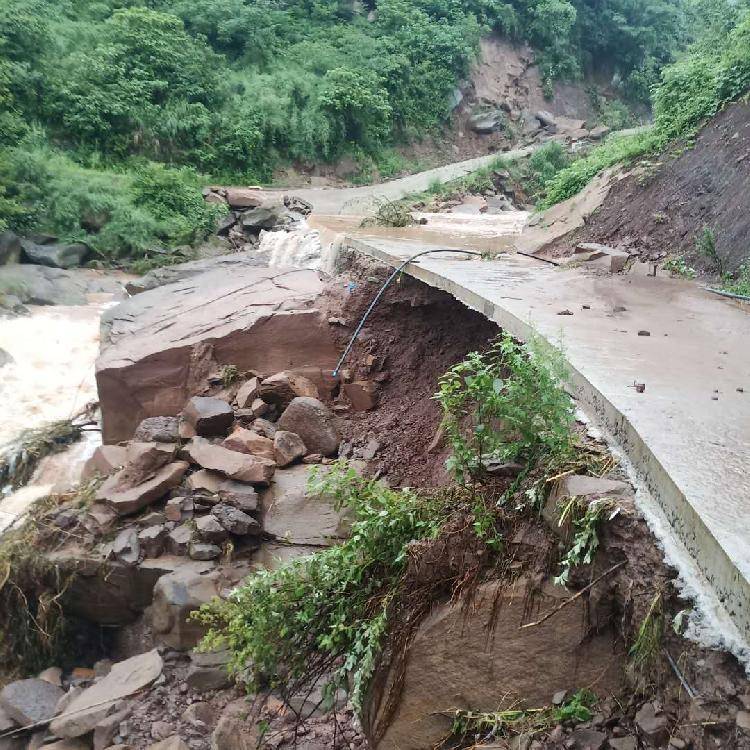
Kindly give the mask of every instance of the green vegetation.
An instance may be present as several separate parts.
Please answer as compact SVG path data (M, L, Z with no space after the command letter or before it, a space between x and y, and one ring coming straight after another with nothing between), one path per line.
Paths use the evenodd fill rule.
M450 734L446 737L441 746L447 748L473 748L493 741L520 735L529 736L549 729L562 722L574 724L590 721L593 716L592 708L597 704L596 696L588 690L580 690L558 707L551 706L533 709L511 709L492 712L478 712L462 710L454 712Z
M726 8L726 18L737 24L728 29L723 25L718 31L714 23L710 25L701 39L679 60L663 70L660 81L653 91L654 125L647 131L628 136L611 136L600 146L559 173L547 184L543 206L547 207L566 199L577 193L595 176L604 170L617 164L632 162L640 157L664 150L675 140L690 141L705 122L727 104L740 98L750 90L750 16L745 3L733 4L717 0L716 5Z
M216 215L198 207L202 179L252 183L269 180L278 165L333 160L350 153L362 166L362 180L376 167L383 177L400 172L405 164L391 146L437 130L446 120L455 83L467 75L481 35L491 30L530 42L538 49L546 86L555 78L577 76L596 61L607 60L624 95L639 96L685 41L687 0L610 0L606 7L592 0L368 0L362 6L339 0L119 0L5 0L0 15L0 229L45 231L89 243L105 262L147 255L153 248L195 242L211 227Z
M66 508L83 508L92 502L99 480L81 483L77 490L69 494L48 496L36 502L21 525L5 531L0 544L0 605L3 611L14 616L3 617L0 623L0 677L15 678L37 673L51 664L72 668L81 656L73 638L75 631L64 614L62 600L72 581L73 574L50 562L41 552L49 549L63 537L70 541L70 533L56 528L45 516L59 509L64 502Z
M695 242L696 252L700 255L706 258L709 262L720 275L724 275L724 264L722 259L717 252L716 243L716 237L714 232L709 226L704 226L700 232L696 235Z
M721 285L721 290L733 294L750 298L750 264L742 264L734 276L725 276Z
M695 269L688 265L684 257L678 256L667 260L663 265L664 270L669 271L672 275L688 279L693 279L696 275Z
M446 465L459 482L478 481L483 478L489 464L496 462L518 462L533 466L542 456L570 454L572 449L570 428L573 420L572 402L560 385L568 378L561 352L544 345L541 339L533 338L529 344L521 345L507 334L503 334L485 353L473 352L462 362L452 368L441 378L436 396L444 411L443 426L453 452Z
M329 680L325 694L330 699L338 688L350 689L354 705L360 707L388 624L388 614L406 567L410 542L435 538L450 512L445 497L420 494L407 490L392 491L377 481L360 478L353 470L340 461L327 473L312 478L313 490L331 495L337 509L346 508L354 517L350 538L338 546L288 563L276 571L262 571L252 577L226 601L206 605L199 616L211 629L203 645L228 647L232 653L231 669L244 675L251 664L251 688L284 688L291 692L303 684L313 684L322 676Z
M587 504L582 502L579 498L573 497L568 500L560 515L559 526L572 525L573 529L572 539L569 547L560 564L560 572L555 579L556 584L568 585L570 574L576 566L592 564L599 545L598 529L605 514L612 511L611 501L603 500L594 500Z

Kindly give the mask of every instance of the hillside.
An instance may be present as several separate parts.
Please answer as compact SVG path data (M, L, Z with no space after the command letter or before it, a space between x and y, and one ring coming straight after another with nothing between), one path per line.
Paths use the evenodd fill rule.
M643 102L660 69L685 45L695 12L689 0L651 0L641 3L613 0L604 6L590 0L462 0L458 2L385 0L364 3L294 0L135 0L131 2L80 0L6 0L0 9L0 197L0 225L22 234L40 231L87 243L103 263L117 262L200 240L215 223L215 211L203 207L198 190L205 182L257 183L289 167L305 170L349 159L365 181L373 172L384 178L418 166L420 151L404 146L428 138L453 145L451 114L461 82L468 79L482 36L490 33L534 47L542 93L552 97L558 81L577 79L584 72L603 76L619 96Z

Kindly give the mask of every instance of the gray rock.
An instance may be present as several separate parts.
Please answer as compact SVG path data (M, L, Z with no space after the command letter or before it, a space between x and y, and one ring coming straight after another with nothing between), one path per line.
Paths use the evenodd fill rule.
M177 443L179 440L179 418L171 416L158 416L156 417L149 417L143 420L136 429L133 439L137 441L148 442Z
M149 745L146 750L190 750L190 748L185 741L184 741L177 735L173 735L153 744Z
M156 650L152 650L113 665L110 673L75 697L63 713L55 718L50 725L50 731L58 737L67 738L79 737L92 731L110 712L118 702L142 689L156 680L162 672L163 665L162 658Z
M259 523L251 516L236 508L226 504L219 504L214 507L212 513L224 529L232 534L239 536L244 536L249 534L258 535L261 533L261 528Z
M340 436L333 414L324 404L315 398L307 397L294 398L278 420L277 428L292 432L299 436L310 453L320 453L327 456L335 454L339 446Z
M305 444L299 436L295 433L284 430L278 430L275 435L273 441L275 461L279 467L285 467L304 457L307 451Z
M201 575L186 565L160 578L155 586L152 606L149 611L149 619L154 632L161 643L178 650L188 650L195 647L206 631L201 623L189 619L189 614L217 596L219 592L213 575Z
M61 688L43 679L31 678L12 682L5 686L0 693L0 706L8 717L21 726L25 726L46 720L54 716L57 704L64 694Z
M212 690L223 689L231 685L231 679L226 668L231 657L228 651L214 651L205 653L191 652L191 663L186 676L186 682L190 687L198 692L206 692Z
M572 736L575 743L575 748L582 750L601 750L607 740L607 735L601 732L587 728L579 728L574 731Z
M0 232L0 265L13 264L19 263L21 258L21 242L17 235L10 231Z
M264 229L271 229L276 227L283 222L286 214L285 208L281 205L269 205L265 206L258 206L243 212L239 215L239 222L243 229L257 230Z
M214 543L220 543L227 539L228 535L227 531L214 515L207 515L197 519L195 523L197 535L205 542Z
M260 735L253 716L252 706L243 698L230 703L224 708L211 738L211 750L255 750L259 744Z
M608 741L609 747L613 750L637 750L638 748L636 737L631 736L625 736L627 737L615 738L610 738Z
M28 240L21 240L21 244L25 258L31 263L61 269L70 269L81 265L89 252L87 246L81 243L69 244L54 244L40 245Z
M183 420L193 427L196 434L203 437L214 436L225 436L234 420L234 414L230 405L221 399L212 397L200 397L196 396L189 400L182 414Z
M188 554L189 546L192 540L193 530L188 524L182 524L170 532L167 538L167 548L171 554L179 556L184 556Z
M736 724L738 728L746 732L750 732L750 711L738 711L736 718Z
M15 361L13 357L8 352L1 348L0 349L0 368L6 365L11 364Z
M95 726L93 734L93 750L104 750L112 745L114 738L118 735L120 724L130 716L131 710L129 706L120 711L116 711L106 716Z
M330 498L309 493L307 485L309 470L305 465L298 465L277 473L272 486L262 495L264 526L265 532L296 545L322 546L335 544L347 536L350 526L349 520L345 511L336 511Z
M553 129L557 129L557 124L555 116L548 111L544 110L540 110L535 113L534 116L539 122L542 126L548 128Z
M204 490L216 496L224 503L230 505L250 514L256 512L258 505L258 496L256 490L249 484L229 479L216 472L205 470L201 470L191 475L188 479L188 485L194 490Z
M668 722L667 718L663 713L657 712L656 708L653 703L647 701L639 710L636 714L635 719L636 724L641 731L653 741L658 743L665 739L668 735Z
M112 552L115 558L120 562L126 565L133 566L137 564L140 556L140 545L137 531L133 528L126 528L119 532L114 541L112 547Z
M189 547L189 557L194 560L203 561L215 560L221 556L221 548L214 544L194 542L192 542Z
M266 419L260 417L253 420L252 427L253 431L270 439L273 439L277 430L276 424Z
M504 126L505 116L502 110L498 109L488 109L484 108L473 113L469 119L469 125L471 129L480 134L489 134L499 130Z
M168 533L167 527L159 523L145 528L138 534L138 541L143 552L146 558L155 558L163 554L166 544Z

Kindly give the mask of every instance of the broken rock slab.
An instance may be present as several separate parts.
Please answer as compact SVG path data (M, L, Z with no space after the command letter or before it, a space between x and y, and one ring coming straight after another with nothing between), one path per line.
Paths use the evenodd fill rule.
M284 430L277 430L273 439L273 446L275 461L279 467L285 467L304 457L307 452L306 446L300 437L295 433Z
M105 718L116 703L149 685L157 679L162 672L164 662L156 649L112 665L111 672L77 696L71 701L63 713L51 722L50 731L55 735L62 738L73 738L82 736L90 732Z
M231 450L221 446L214 445L204 438L196 437L184 448L184 452L189 456L192 462L202 467L219 473L231 479L252 484L267 485L273 476L275 468L275 462L268 459Z
M589 264L604 269L611 273L620 273L625 267L630 257L630 253L620 250L598 243L579 243L576 247L574 254L570 260L577 262L580 261L585 261Z
M230 450L257 456L273 461L275 460L274 444L272 440L250 430L238 426L222 443L222 446Z
M348 536L350 521L345 511L335 511L332 500L324 496L309 493L307 484L310 468L300 464L277 473L271 487L262 495L263 513L263 527L265 532L295 545L327 546L335 544Z
M125 465L128 460L126 447L115 445L102 445L97 447L92 455L85 463L82 472L82 479L89 479L97 475L104 476L108 476L115 470Z
M215 495L223 502L239 509L246 513L254 513L258 507L258 496L256 490L249 484L229 479L216 472L203 469L190 475L187 481L189 488L197 490L204 490Z
M157 470L151 478L139 484L131 485L127 472L127 468L122 470L106 481L97 492L97 499L107 502L119 516L129 515L137 512L163 496L171 489L179 485L183 477L189 468L189 464L184 461L178 461L169 464Z
M104 443L129 439L142 419L152 416L177 416L191 396L199 392L209 374L227 365L265 375L302 367L332 369L339 355L327 324L314 304L324 285L316 271L241 266L228 273L222 270L208 271L194 277L146 291L107 311L103 317L102 352L97 362L96 375L102 413Z
M497 711L512 695L513 705L519 709L547 704L551 693L576 685L596 683L597 694L603 698L621 690L626 656L613 649L612 633L602 633L586 640L583 623L587 605L580 600L561 609L555 616L535 627L525 629L518 626L554 609L570 597L565 587L546 585L534 600L533 612L528 612L525 585L510 587L504 582L491 582L478 587L473 602L471 616L467 617L464 602L447 602L434 607L430 615L421 623L408 648L399 700L393 692L397 689L385 663L376 673L370 697L363 713L363 725L367 736L382 736L377 744L378 750L435 747L450 731L451 719L445 710ZM398 702L390 718L386 707L394 697Z
M142 442L178 443L179 439L179 421L177 417L169 416L157 416L144 419L139 425L134 433L133 440Z

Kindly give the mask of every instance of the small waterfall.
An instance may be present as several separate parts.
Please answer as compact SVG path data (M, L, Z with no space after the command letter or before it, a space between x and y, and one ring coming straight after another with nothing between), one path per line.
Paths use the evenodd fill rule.
M287 231L260 231L260 242L256 252L258 256L266 259L269 266L292 267L319 270L332 273L335 254L331 247L323 245L319 230L311 229L305 221L301 221L295 228Z

